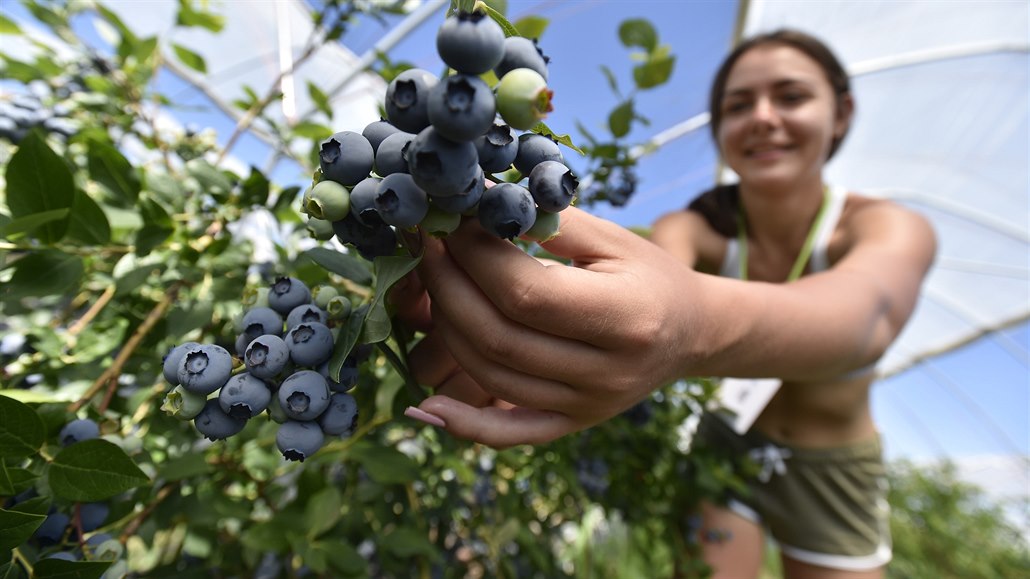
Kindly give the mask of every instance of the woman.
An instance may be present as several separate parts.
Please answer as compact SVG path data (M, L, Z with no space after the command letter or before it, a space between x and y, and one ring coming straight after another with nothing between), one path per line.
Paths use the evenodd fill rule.
M400 300L405 314L428 331L411 358L418 378L438 391L408 415L441 427L458 436L498 446L546 441L590 426L626 410L656 388L682 376L776 377L781 385L743 437L719 417L706 416L698 433L699 443L771 460L749 495L726 507L705 506L704 527L724 531L728 541L706 543L706 558L720 577L754 577L761 565L764 523L783 547L784 569L789 577L879 577L890 555L883 497L879 443L869 408L871 369L908 320L935 251L935 238L926 220L892 203L853 195L823 183L823 167L848 132L853 106L846 75L831 53L813 37L784 31L751 39L732 52L716 78L711 95L712 131L725 163L739 175L739 185L706 193L688 210L663 216L653 227L653 245L612 224L572 209L566 211L561 236L545 245L548 251L571 260L576 267L544 265L469 223L444 242L426 238L419 274L429 298L413 283Z

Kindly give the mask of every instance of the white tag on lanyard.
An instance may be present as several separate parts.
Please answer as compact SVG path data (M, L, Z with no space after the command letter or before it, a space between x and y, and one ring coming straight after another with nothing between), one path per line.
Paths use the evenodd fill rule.
M782 384L781 380L774 378L748 379L735 378L722 378L714 402L719 415L739 434L747 432Z

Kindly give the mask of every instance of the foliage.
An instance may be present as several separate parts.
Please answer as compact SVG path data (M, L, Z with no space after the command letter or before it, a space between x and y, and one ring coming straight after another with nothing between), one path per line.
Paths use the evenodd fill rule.
M701 454L685 454L681 427L711 393L711 385L678 383L664 388L621 418L544 446L496 451L463 442L397 417L425 394L404 372L405 353L415 339L392 327L384 292L413 262L405 253L369 264L334 243L315 243L299 225L300 187L276 183L255 166L235 171L227 161L242 134L256 130L281 142L276 150L310 172L312 155L295 155L297 142L312 146L333 130L314 117L284 126L265 112L281 96L276 85L234 103L241 114L237 129L220 148L212 131L169 129L158 120L175 100L157 90L155 80L163 65L203 73L207 64L190 47L136 34L100 2L25 3L35 19L68 46L63 50L36 40L31 62L1 53L7 83L18 86L2 116L20 121L0 125L0 318L4 341L0 354L0 545L12 550L12 560L0 563L3 577L100 576L168 576L499 576L522 577L617 573L612 561L586 555L594 541L581 532L584 513L601 513L630 527L635 555L620 564L623 573L638 574L627 561L646 566L652 549L670 554L662 574L702 575L691 534L695 502L729 482L730 474ZM218 443L203 442L192 426L158 411L167 388L162 379L161 355L187 340L218 344L230 350L245 296L285 273L312 285L333 283L363 312L346 328L345 350L376 343L353 393L360 408L359 427L352 437L334 442L301 464L286 463L274 446L274 422L253 418L241 435ZM375 3L329 2L312 16L317 28L295 65L342 36L359 18L382 18ZM252 244L233 232L235 224L256 212L273 216L281 233L275 262L254 263ZM181 0L175 25L218 34L226 21L205 4ZM636 23L623 40L648 51L637 86L654 85L667 58ZM76 34L75 20L88 14L105 22L119 39L109 52L89 45ZM127 554L73 562L47 558L60 551L89 551L87 540L109 533ZM74 417L98 421L102 437L62 447L57 434ZM42 541L36 531L53 514L70 516L55 542ZM83 510L88 503L103 503L110 512L96 531L85 529ZM325 86L306 87L321 114L331 119ZM543 31L546 20L519 21L524 29ZM21 35L18 24L4 17L0 30ZM383 74L398 70L383 56ZM347 351L339 351L333 361L337 371Z

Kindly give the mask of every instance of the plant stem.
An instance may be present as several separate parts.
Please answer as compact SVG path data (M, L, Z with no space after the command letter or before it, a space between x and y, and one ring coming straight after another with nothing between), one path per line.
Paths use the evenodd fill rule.
M21 565L26 571L29 577L34 577L34 571L33 567L25 556L21 552L16 546L12 551L13 557L13 561Z
M179 486L179 482L177 481L167 486L162 487L156 496L136 517L132 519L119 536L119 541L124 545L128 538L132 537L145 520L156 508L165 499Z
M99 313L110 301L113 297L115 293L115 285L111 284L83 316L68 329L68 334L69 338L73 338L79 334Z

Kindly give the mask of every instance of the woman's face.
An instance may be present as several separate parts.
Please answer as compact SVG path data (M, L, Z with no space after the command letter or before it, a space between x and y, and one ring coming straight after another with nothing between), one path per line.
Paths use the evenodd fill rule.
M812 177L819 177L835 136L843 135L851 111L837 111L835 95L825 73L815 61L800 51L788 46L774 44L756 47L743 54L734 65L728 77L721 105L722 121L717 131L718 142L724 160L740 177L742 183L754 186L784 187Z

